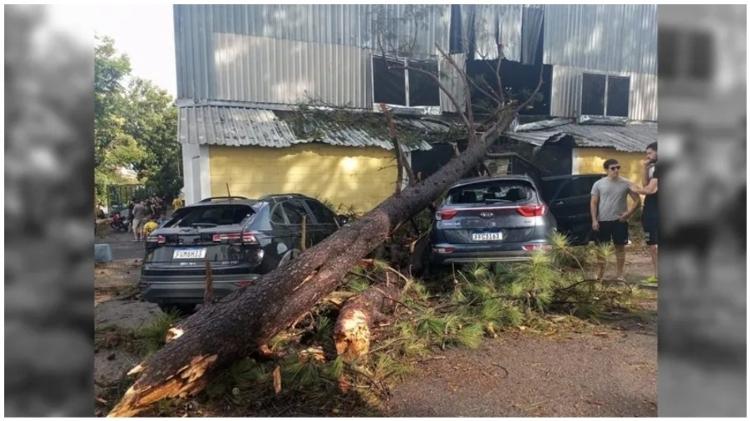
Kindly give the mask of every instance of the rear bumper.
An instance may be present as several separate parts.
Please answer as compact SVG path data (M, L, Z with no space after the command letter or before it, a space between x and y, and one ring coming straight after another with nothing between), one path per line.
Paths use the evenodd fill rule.
M176 275L142 276L139 284L139 288L143 297L146 301L164 304L198 304L204 302L205 282L205 276L185 275ZM229 275L212 275L212 282L213 296L218 299L223 297L236 289L244 282L252 281L262 276L258 274L231 274Z
M532 244L546 247L549 243L545 240L537 240L535 241L529 241L513 243L495 244L455 244L441 243L432 245L432 249L430 255L430 259L433 264L468 263L481 262L521 262L529 260L532 252L527 251L523 249L524 245ZM451 252L445 252L446 248L452 250ZM440 253L438 250L444 250Z

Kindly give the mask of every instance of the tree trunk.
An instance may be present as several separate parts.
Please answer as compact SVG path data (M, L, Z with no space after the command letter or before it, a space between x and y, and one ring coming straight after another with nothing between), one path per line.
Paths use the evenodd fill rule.
M203 308L179 324L176 329L179 333L159 351L131 370L131 374L141 373L139 379L130 387L116 407L110 412L109 416L133 416L163 398L191 395L201 390L206 384L206 374L218 367L255 351L280 331L286 328L339 285L348 271L387 238L394 227L427 206L479 163L498 132L504 132L515 116L515 110L506 109L501 115L495 129L479 137L471 133L468 138L473 140L462 154L454 158L430 177L405 189L398 195L391 196L361 218L340 228L337 232L280 268L263 276L251 285L238 290L211 306Z
M346 301L340 311L334 329L334 341L337 353L346 361L350 362L368 353L371 337L371 331L377 321L383 319L383 313L393 308L394 300L398 300L399 290L393 285L378 284L372 286L361 294Z

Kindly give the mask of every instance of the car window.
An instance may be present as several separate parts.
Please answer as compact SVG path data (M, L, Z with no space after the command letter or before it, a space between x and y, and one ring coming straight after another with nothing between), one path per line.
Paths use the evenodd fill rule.
M282 208L281 204L276 204L274 208L273 209L271 216L271 223L276 224L286 224L286 222Z
M505 203L511 203L527 201L534 197L534 190L531 184L523 181L511 180L495 181L476 183L455 188L449 191L446 204L454 204Z
M179 209L174 215L172 219L165 224L166 227L185 227L197 225L222 225L239 224L247 217L254 213L253 209L249 206L245 205L219 205L215 206L199 206Z
M322 224L335 224L335 214L328 208L319 202L312 200L306 200L307 205L311 210L317 221Z
M560 198L580 196L589 195L594 184L597 178L593 177L577 177L570 180L561 190L557 197Z
M282 203L282 206L285 212L290 224L297 225L302 223L303 216L306 216L306 212L301 202L294 200L289 200Z

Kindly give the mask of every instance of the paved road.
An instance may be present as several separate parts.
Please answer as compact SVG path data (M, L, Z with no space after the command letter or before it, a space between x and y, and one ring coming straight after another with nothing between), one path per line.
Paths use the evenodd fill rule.
M112 250L113 260L128 259L142 259L145 253L144 244L142 241L133 241L133 237L132 233L109 233L105 237L96 239L96 243L109 243Z

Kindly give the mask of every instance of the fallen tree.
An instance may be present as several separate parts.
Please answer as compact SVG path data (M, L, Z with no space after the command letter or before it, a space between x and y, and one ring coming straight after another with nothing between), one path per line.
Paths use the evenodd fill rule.
M304 251L298 258L258 279L255 283L234 292L217 303L203 308L170 330L170 341L161 349L128 373L139 377L108 416L133 416L162 399L196 394L206 385L208 374L219 367L249 354L259 352L272 337L295 322L320 300L340 286L347 272L389 237L394 228L427 207L449 187L480 164L489 147L510 125L519 112L534 96L541 85L541 78L536 90L523 105L506 102L500 85L494 99L497 106L484 123L475 124L471 104L469 79L457 64L441 50L441 54L459 74L466 90L465 103L461 107L441 83L438 76L430 74L456 108L466 110L459 114L466 127L467 144L465 150L428 178L410 185L400 192L395 193L361 218L340 228L337 232L318 244Z

